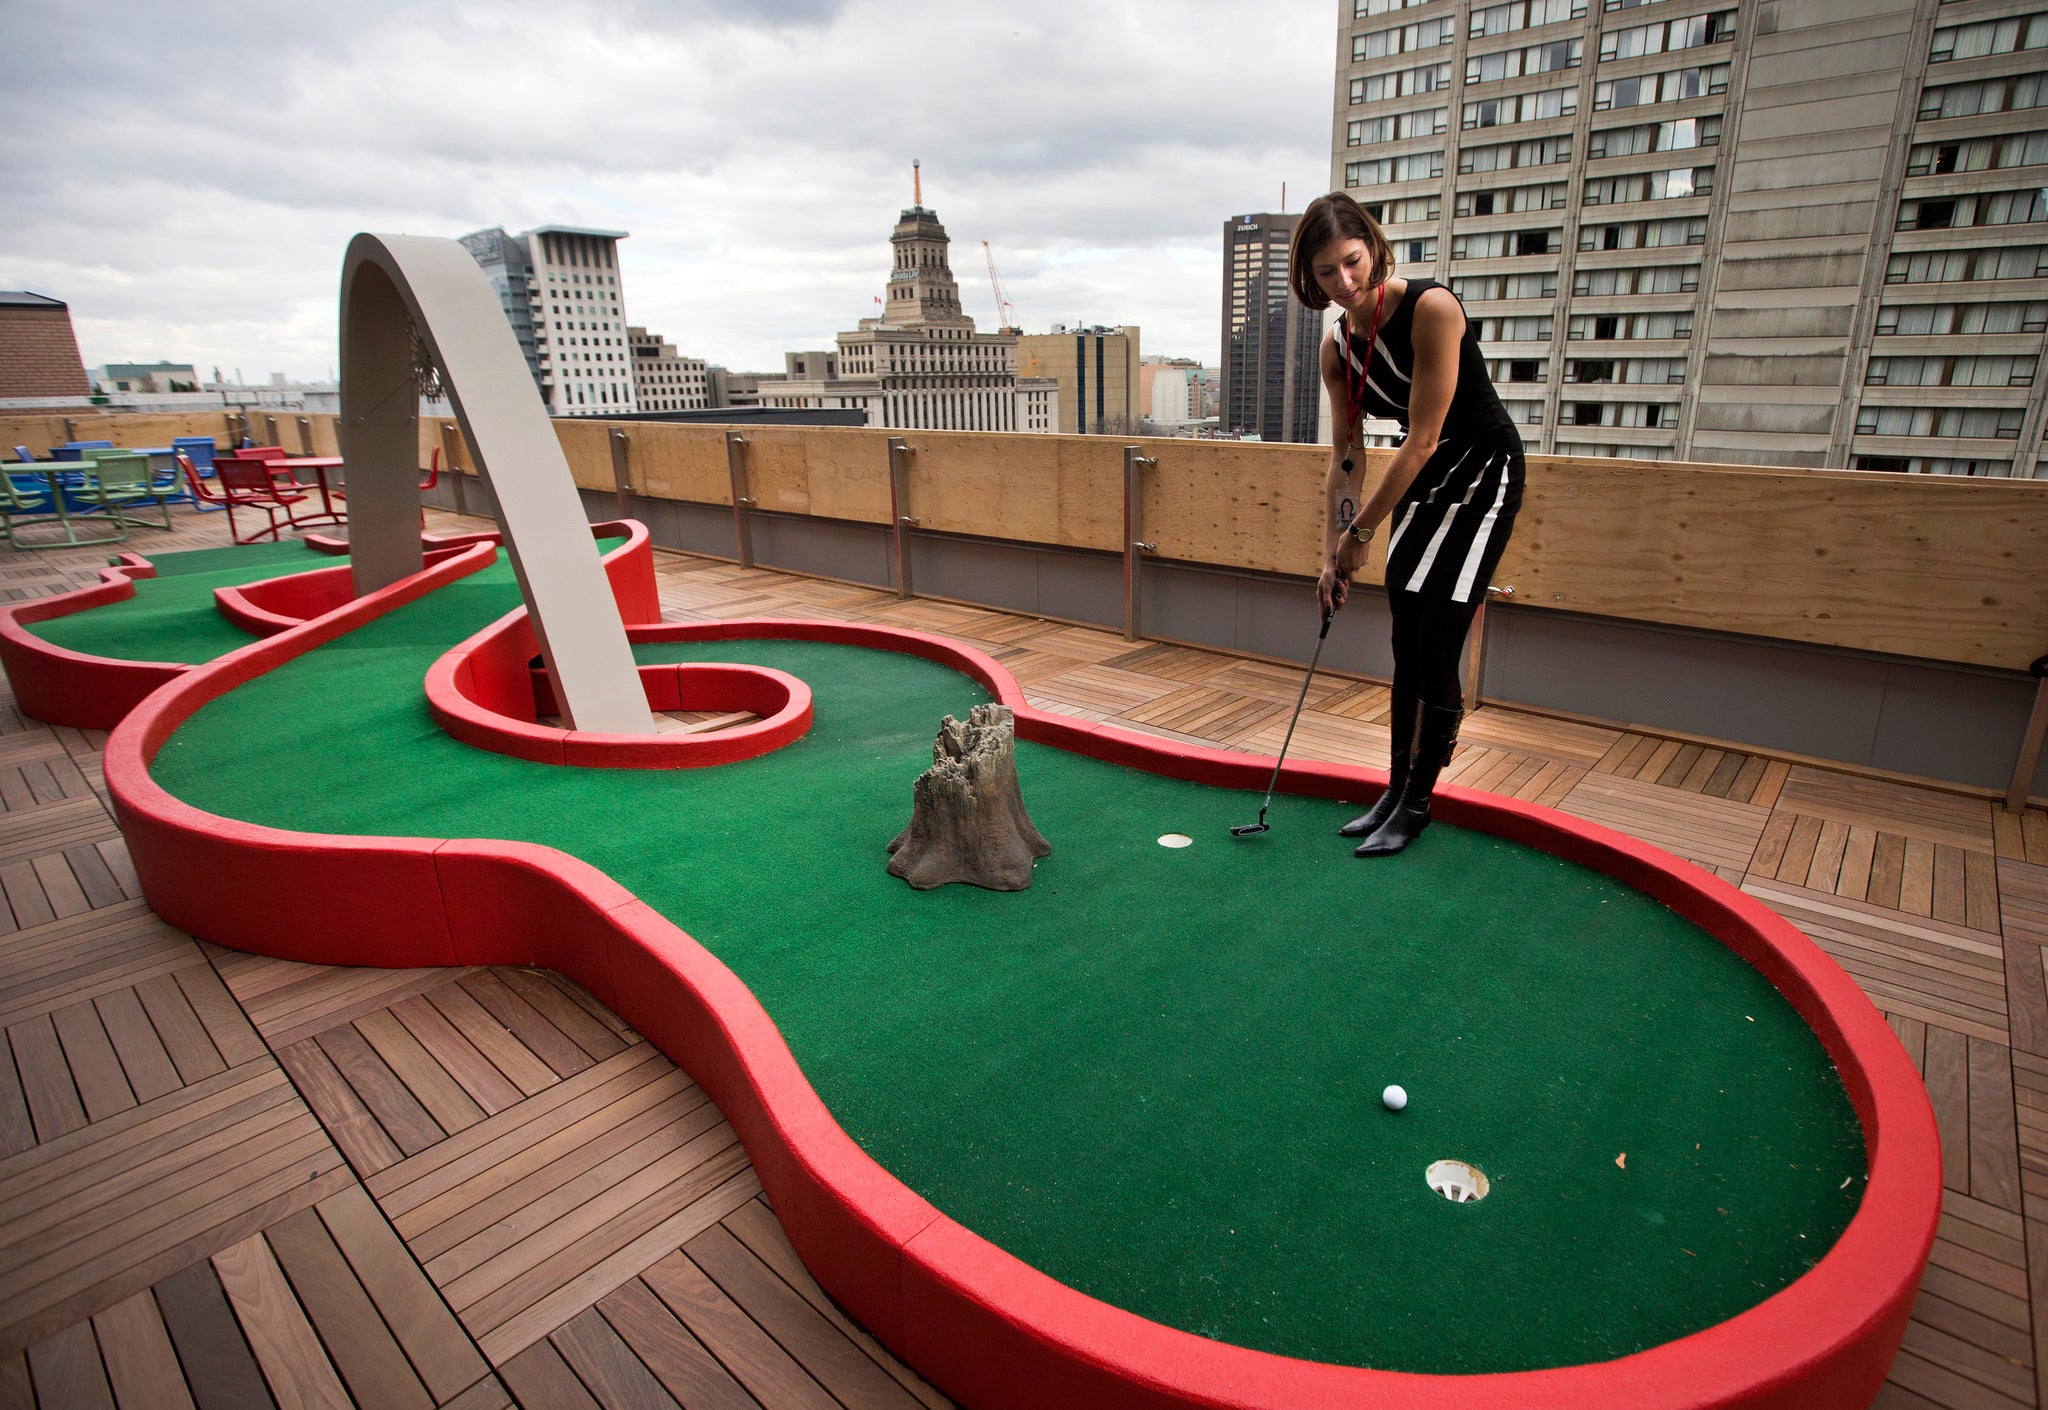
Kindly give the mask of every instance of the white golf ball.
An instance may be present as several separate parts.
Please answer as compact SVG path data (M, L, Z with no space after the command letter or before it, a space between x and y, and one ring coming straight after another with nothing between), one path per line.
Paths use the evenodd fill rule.
M1397 1084L1387 1086L1382 1095L1382 1101L1386 1108L1392 1111L1399 1111L1406 1107L1408 1099L1407 1094L1402 1086Z

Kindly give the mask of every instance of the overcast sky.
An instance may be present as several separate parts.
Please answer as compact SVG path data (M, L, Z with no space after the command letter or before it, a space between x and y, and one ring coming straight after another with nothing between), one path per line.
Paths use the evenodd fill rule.
M457 236L482 227L568 223L622 229L626 313L691 353L739 370L780 369L783 350L823 347L874 309L889 268L888 232L911 198L910 161L923 160L925 201L945 222L966 309L984 329L997 322L980 242L990 241L1015 315L1029 332L1060 322L1139 324L1144 351L1217 359L1222 223L1236 213L1302 207L1327 181L1336 13L1327 0L989 3L645 0L410 6L385 2L73 6L18 0L0 6L10 102L0 136L0 284L68 301L86 362L169 360L248 376L326 377L336 360L336 293L342 249L357 230Z

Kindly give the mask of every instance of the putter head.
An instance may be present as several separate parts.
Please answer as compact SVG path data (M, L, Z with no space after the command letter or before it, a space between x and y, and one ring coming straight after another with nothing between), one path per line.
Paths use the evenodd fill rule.
M1230 829L1232 835L1241 837L1265 832L1269 829L1270 825L1262 820L1253 824L1234 826Z

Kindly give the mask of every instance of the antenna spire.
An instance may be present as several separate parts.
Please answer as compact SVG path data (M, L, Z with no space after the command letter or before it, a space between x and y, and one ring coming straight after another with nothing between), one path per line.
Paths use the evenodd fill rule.
M913 159L914 196L914 206L921 207L922 203L921 190L921 162L917 159Z

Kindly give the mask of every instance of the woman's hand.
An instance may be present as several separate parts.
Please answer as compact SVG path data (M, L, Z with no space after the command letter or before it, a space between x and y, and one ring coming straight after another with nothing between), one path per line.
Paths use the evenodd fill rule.
M1340 568L1342 552L1338 562L1327 561L1318 582L1317 591L1319 607L1326 617L1344 605L1351 582L1351 574Z
M1348 584L1364 566L1367 558L1368 542L1362 541L1347 533L1342 536L1336 563L1337 571Z

